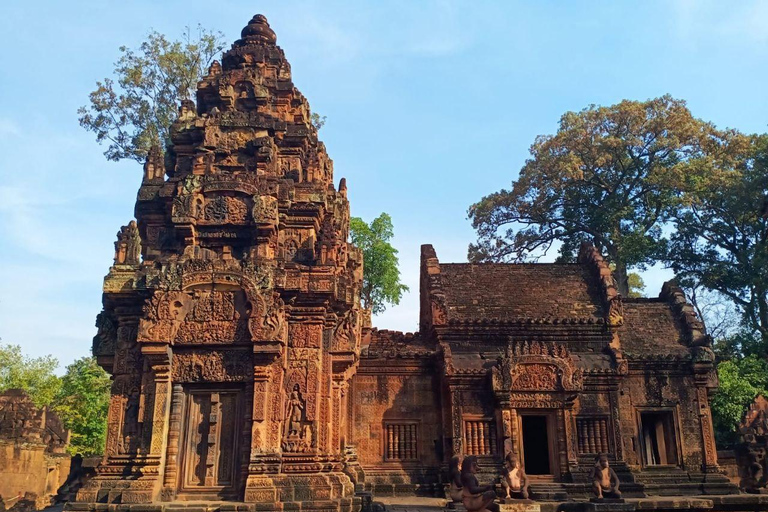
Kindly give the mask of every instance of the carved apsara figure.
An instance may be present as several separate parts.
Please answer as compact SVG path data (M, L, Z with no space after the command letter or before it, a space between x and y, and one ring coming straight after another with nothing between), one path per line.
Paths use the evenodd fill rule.
M288 401L287 428L287 437L298 437L303 434L302 423L305 406L304 399L302 398L299 384L295 384Z
M499 512L499 505L493 502L496 498L496 493L494 489L494 485L481 486L475 474L479 471L477 457L473 456L467 456L462 463L461 479L462 489L462 501L468 512L480 512L484 511L495 512Z
M529 499L529 480L522 466L516 456L512 452L508 452L505 458L505 463L502 472L502 485L506 492L506 498L525 499Z
M593 491L598 499L602 499L606 498L613 499L621 499L621 493L619 490L620 483L617 475L614 470L610 467L607 454L601 453L597 457L592 476L592 481Z

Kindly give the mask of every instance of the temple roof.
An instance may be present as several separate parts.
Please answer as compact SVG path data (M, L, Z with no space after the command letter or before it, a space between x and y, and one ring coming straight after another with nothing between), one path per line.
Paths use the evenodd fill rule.
M636 357L645 355L664 356L676 356L680 357L688 355L688 348L685 343L683 328L679 319L675 314L666 300L656 299L624 299L624 324L619 331L623 351L627 357Z
M521 318L603 318L602 307L597 286L586 267L580 264L444 264L440 265L442 281L442 288L445 295L448 320L460 320L487 319L509 320Z

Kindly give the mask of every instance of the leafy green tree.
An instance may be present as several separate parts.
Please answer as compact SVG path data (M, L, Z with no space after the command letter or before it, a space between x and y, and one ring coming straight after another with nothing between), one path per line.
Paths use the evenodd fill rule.
M760 333L764 346L768 341L768 135L734 138L733 145L739 150L734 156L707 168L706 174L695 169L687 176L684 191L685 207L675 214L675 229L665 256L666 263L677 273L679 280L692 282L728 297L739 310L747 327Z
M752 355L741 358L736 358L721 362L717 368L720 385L711 400L711 407L716 438L718 445L726 447L737 441L736 429L744 414L751 403L758 394L768 395L768 362L763 358Z
M79 453L85 456L103 454L105 444L111 383L109 375L96 363L95 357L83 357L68 366L61 380L62 385L55 398L53 407L63 421L65 427L71 430L69 451L73 454Z
M630 298L637 298L644 297L644 293L646 286L643 279L640 274L634 272L630 272L628 276L628 292L627 296Z
M24 355L19 345L0 345L0 391L17 388L25 390L34 403L38 406L50 405L54 398L61 388L61 379L54 373L59 363L52 355L34 358Z
M164 35L152 30L136 51L125 46L120 47L121 56L115 64L114 77L96 82L97 87L89 96L89 105L81 107L78 111L80 125L87 130L95 133L98 143L108 142L108 147L104 154L108 160L117 161L123 159L144 160L152 146L164 147L169 141L169 127L174 120L181 100L194 99L197 83L206 72L215 57L224 48L223 33L209 31L198 25L196 32L187 26L180 41L169 41Z
M469 217L478 234L478 243L469 245L469 261L519 261L538 258L559 241L561 260L573 261L582 241L589 241L602 250L609 262L615 265L619 291L625 296L629 293L628 268L640 268L656 261L663 246L663 226L679 208L680 200L677 186L694 161L709 161L708 155L718 150L726 134L693 117L683 101L665 96L643 102L627 101L608 107L591 106L579 112L569 112L563 115L556 135L538 136L530 149L531 158L526 162L509 191L505 189L487 196L469 208Z
M384 312L387 304L398 305L403 293L410 289L405 285L401 284L398 263L397 250L389 243L394 235L391 217L387 213L382 213L369 224L365 223L361 218L356 217L350 218L350 237L353 244L362 250L364 261L364 276L361 297L364 308L371 310L374 315Z

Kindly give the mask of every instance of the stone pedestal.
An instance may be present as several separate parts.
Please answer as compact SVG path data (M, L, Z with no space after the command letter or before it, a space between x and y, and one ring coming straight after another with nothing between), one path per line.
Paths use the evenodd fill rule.
M592 498L589 503L585 504L584 510L587 512L628 512L636 510L637 506L636 503L626 503L624 499L608 498Z
M540 504L531 500L503 499L499 501L500 512L540 512L541 509Z

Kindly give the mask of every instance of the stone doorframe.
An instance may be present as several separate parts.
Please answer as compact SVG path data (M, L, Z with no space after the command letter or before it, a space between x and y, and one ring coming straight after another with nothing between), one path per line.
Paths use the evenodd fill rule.
M522 445L521 414L547 416L553 424L547 428L553 437L549 443L554 452L550 454L550 459L553 463L552 472L556 480L565 481L570 480L570 473L578 466L575 432L575 419L573 415L573 406L576 395L568 395L556 392L516 392L510 393L496 394L497 403L503 435L503 456L512 451L519 459L522 454Z

